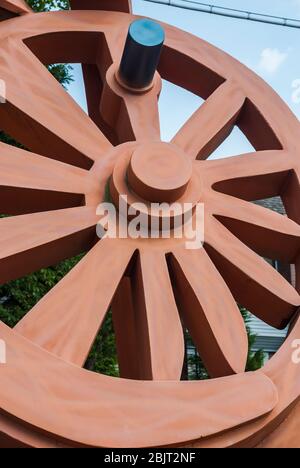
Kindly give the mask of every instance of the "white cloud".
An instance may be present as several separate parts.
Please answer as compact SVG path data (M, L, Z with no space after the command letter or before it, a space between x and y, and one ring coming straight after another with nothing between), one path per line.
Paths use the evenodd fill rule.
M261 53L259 65L260 68L265 71L269 73L273 73L277 72L281 65L284 63L288 56L288 52L281 52L279 49L275 48L265 48Z

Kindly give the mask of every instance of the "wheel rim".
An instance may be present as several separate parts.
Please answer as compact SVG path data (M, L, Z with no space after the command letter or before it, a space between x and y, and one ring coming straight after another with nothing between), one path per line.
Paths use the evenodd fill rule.
M222 52L188 34L166 25L166 40L159 71L162 76L208 100L174 138L173 142L192 160L194 177L201 181L201 198L206 208L206 248L196 252L185 251L182 241L143 241L102 239L95 246L96 207L103 199L105 185L120 158L126 153L160 139L157 100L159 84L143 95L133 95L111 80L112 64L118 65L131 15L105 12L58 12L15 19L13 34L7 24L1 25L2 76L10 85L7 91L8 104L0 108L4 129L46 158L1 145L1 188L6 195L9 214L24 215L1 220L2 252L0 264L1 282L6 281L87 249L91 249L85 259L21 321L13 331L0 324L13 364L1 367L1 399L4 414L16 418L20 426L8 418L1 421L3 433L19 432L19 439L31 445L45 444L27 424L55 439L91 446L149 446L175 444L210 437L204 444L215 444L213 437L226 431L218 440L225 447L267 432L299 397L299 371L291 361L291 346L300 326L297 322L283 347L261 372L242 374L247 352L246 334L235 302L226 284L237 299L273 326L284 327L294 318L300 304L298 293L251 250L295 263L298 270L299 213L294 203L299 192L299 164L297 158L299 123L273 91L250 71ZM130 282L136 285L133 294L135 305L142 315L138 328L143 339L130 338L129 346L140 351L140 365L122 364L126 376L155 381L117 380L80 370L112 300L118 327L124 326L120 303L127 298L128 276L123 277L134 260L135 266ZM87 76L99 49L101 60L100 75L105 83L100 116L109 126L103 135L64 93L30 51L28 46L46 63L78 61L85 64ZM183 336L177 308L181 311L211 374L222 379L205 382L179 382L183 358ZM204 160L225 138L236 122L257 149L256 154L215 161ZM285 219L249 203L252 199L276 195L289 179L284 198L289 217ZM210 395L212 403L209 415L218 409L219 417L210 425L204 416ZM92 417L85 403L92 401L96 422L95 431L89 431ZM112 129L120 144L114 149L107 138ZM54 61L55 41L63 39L64 46ZM41 404L37 411L29 395L34 391ZM100 305L96 316L94 302L85 303L90 296ZM168 354L164 357L165 336L169 337ZM73 431L74 413L78 416L78 431ZM27 386L28 392L20 399L20 386ZM106 428L105 434L97 428L101 420ZM123 415L117 425L113 420L115 414ZM128 118L122 119L121 108L126 108ZM120 338L121 351L129 342ZM289 390L283 389L286 378L291 384ZM51 95L44 92L45 83L51 88ZM34 73L41 78L40 84L33 81ZM45 41L52 43L40 54ZM82 278L89 278L78 291ZM179 400L183 404L179 415L177 409ZM158 424L160 429L154 434L153 427ZM199 85L198 72L204 78ZM260 402L254 393L259 389ZM174 70L174 59L180 65ZM97 48L105 37L104 46ZM250 280L252 288L245 289ZM83 129L79 139L78 128Z

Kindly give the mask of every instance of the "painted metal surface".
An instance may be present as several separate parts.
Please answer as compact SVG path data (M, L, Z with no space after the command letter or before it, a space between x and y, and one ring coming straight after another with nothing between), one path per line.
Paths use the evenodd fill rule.
M124 12L92 11L73 11L39 14L27 14L0 24L0 75L7 83L7 103L0 106L1 127L31 151L0 145L0 194L6 198L0 210L11 216L0 220L0 282L14 279L84 251L89 251L85 258L11 330L0 322L0 336L7 344L7 365L0 367L0 445L44 447L55 446L139 447L165 445L206 446L257 446L292 412L300 396L300 369L291 359L293 341L300 335L299 306L299 279L296 290L259 255L294 263L299 273L300 220L299 201L299 122L277 95L258 77L225 53L189 34L164 24L166 40L153 86L139 94L119 84L116 77L129 25L136 18ZM96 207L105 197L105 188L109 181L113 199L127 195L129 206L139 201L170 200L205 203L205 249L186 251L184 239L98 239L96 235ZM280 328L293 323L285 345L260 372L244 373L248 345L245 327L237 306L238 301L270 325ZM162 77L197 94L207 100L168 144L160 142L158 105ZM111 304L119 356L121 380L94 374L81 368ZM48 73L43 64L58 62L82 63L91 119L82 111ZM180 382L184 351L182 321L187 325L212 378L209 382ZM237 124L256 149L255 153L215 161L206 159L231 131ZM287 218L248 201L281 195L286 204ZM278 435L287 442L291 425L287 424L287 433ZM167 151L169 166L160 159Z
M31 10L29 6L22 0L1 0L0 3L0 21L8 19L16 16L25 14L31 12Z

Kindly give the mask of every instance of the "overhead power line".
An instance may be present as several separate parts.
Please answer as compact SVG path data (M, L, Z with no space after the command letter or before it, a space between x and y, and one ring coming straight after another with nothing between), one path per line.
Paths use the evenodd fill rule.
M217 5L213 5L190 0L143 0L147 2L165 5L190 10L211 14L232 18L245 20L268 24L293 28L300 29L300 20L296 19L262 14L248 11L222 7Z

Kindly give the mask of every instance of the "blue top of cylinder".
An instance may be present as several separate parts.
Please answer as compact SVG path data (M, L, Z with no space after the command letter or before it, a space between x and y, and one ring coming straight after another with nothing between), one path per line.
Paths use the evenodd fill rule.
M164 42L165 37L165 33L163 28L156 22L149 19L143 18L144 19L139 19L135 21L131 24L129 29L129 33L132 39L139 44L145 46L150 47L154 47L160 45Z

